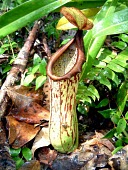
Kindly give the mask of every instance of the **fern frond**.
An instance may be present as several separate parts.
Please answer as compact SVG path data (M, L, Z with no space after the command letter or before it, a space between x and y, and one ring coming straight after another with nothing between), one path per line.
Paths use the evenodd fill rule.
M100 51L100 55L98 56L94 62L93 66L90 72L88 73L86 78L90 80L96 80L100 82L102 84L106 86L111 90L111 85L110 80L111 80L118 86L120 82L119 78L118 77L118 73L123 73L125 80L127 76L127 71L126 71L128 67L127 61L128 59L128 46L127 48L117 55L112 53L111 51L105 49Z
M96 88L92 85L87 86L89 87L85 86L85 84L81 82L80 81L78 88L76 100L77 98L77 101L88 102L88 103L92 103L92 99L94 102L97 98L98 101L100 97L98 92Z

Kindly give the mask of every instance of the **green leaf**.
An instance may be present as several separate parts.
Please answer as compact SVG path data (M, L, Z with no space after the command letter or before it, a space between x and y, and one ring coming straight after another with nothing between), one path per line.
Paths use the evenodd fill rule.
M118 42L116 41L114 42L112 42L111 45L120 49L123 50L127 47L127 44L125 42L119 41Z
M116 129L114 128L112 129L108 132L107 132L103 138L108 138L108 139L113 137L115 132L116 132Z
M98 108L103 107L108 105L109 101L107 98L103 99L95 108Z
M106 68L102 70L102 74L103 74L108 78L115 82L117 86L118 86L120 82L117 75L110 69L106 67Z
M95 25L93 29L93 38L95 38L99 36L111 35L112 34L127 33L128 31L128 22L127 18L128 14L128 8L117 12L113 14L111 14L107 17L106 18L102 18L102 20Z
M93 69L89 72L87 74L86 78L88 78L90 80L95 80L95 79L101 70L100 68L91 68Z
M21 148L17 149L10 148L10 153L12 157L14 157L18 156L21 151Z
M87 115L87 111L85 110L85 106L84 106L80 104L78 104L77 109L81 114Z
M7 73L9 71L11 71L9 70L13 67L9 65L5 65L7 66L3 69L2 74Z
M39 55L35 53L34 56L33 61L33 65L35 65L35 66L41 63L41 59Z
M10 44L4 44L0 47L3 48L9 49L7 48L10 47Z
M127 82L123 82L120 87L118 91L117 97L117 101L116 101L118 108L118 112L119 110L120 114L124 111L124 108L126 104L126 102L128 98L128 89L126 85L127 85Z
M106 36L101 36L94 39L92 33L93 32L95 33L95 31L93 31L94 28L92 30L88 31L88 32L84 37L84 43L86 58L86 62L83 66L83 69L81 75L81 79L84 79L86 77L92 66L96 57L100 50L102 46L103 45L106 38ZM115 10L118 0L112 0L114 1L108 0L104 5L100 11L98 13L95 18L94 23L94 24L99 23L99 21L108 16L109 17Z
M117 153L117 152L123 148L123 146L120 146L118 147L112 151L112 153L113 155Z
M128 110L125 115L125 119L128 120Z
M0 48L0 55L4 53L7 49Z
M102 74L102 72L96 77L96 81L97 80L102 84L108 87L110 91L111 89L111 84L109 80Z
M119 37L119 38L125 42L127 42L128 44L128 35L124 34L120 34Z
M7 12L1 16L0 17L0 38L1 38L23 27L30 23L31 23L36 20L37 20L45 15L46 15L59 7L60 7L68 2L70 2L70 0L46 0L48 1L41 0L43 1L37 0L30 0L32 1L28 1Z
M28 161L32 159L32 152L29 148L25 147L23 148L22 149L22 154L24 158Z
M115 144L116 147L122 146L122 140L118 139Z
M32 73L35 74L38 70L40 65L35 65L32 69Z
M111 61L107 66L107 67L116 72L122 73L126 70L124 68L117 64L116 65L112 59L112 63Z
M80 0L71 0L71 2L67 3L66 6L73 7L71 6L78 8L79 9L83 9L92 8L92 1ZM102 0L98 1L93 1L93 8L95 8L98 7L96 8L103 6L106 0Z
M98 68L105 68L106 67L106 63L102 61L95 60L93 65L97 67Z
M122 137L122 141L126 143L127 145L128 143L128 138L126 137Z
M88 90L89 91L94 94L97 98L99 100L100 97L98 91L93 85L89 85Z
M36 80L36 89L34 90L36 90L42 86L45 82L46 80L46 76L40 75L42 76L39 76Z
M13 159L16 163L16 168L17 170L24 164L24 160L22 158L18 157L13 157Z
M114 124L118 124L118 123L120 119L120 115L117 114L117 111L115 114L111 115L111 120Z
M40 67L39 65L39 70L41 74L45 76L46 74L46 66L47 64L44 58L41 62Z
M76 97L77 101L80 101L84 103L85 102L92 103L90 97L86 96L77 95Z
M122 119L120 119L117 125L117 126L116 130L118 134L119 134L125 130L127 122L126 121L123 117Z
M23 82L24 86L28 86L35 78L34 74L29 74L31 75L27 75L24 80Z
M98 111L104 118L110 118L112 114L115 114L115 110L113 109L106 109L108 110Z
M91 97L95 102L95 98L96 98L94 94L92 92L88 91L87 87L85 86L82 88L79 87L78 92L76 93L81 94L81 98L86 97L86 96Z

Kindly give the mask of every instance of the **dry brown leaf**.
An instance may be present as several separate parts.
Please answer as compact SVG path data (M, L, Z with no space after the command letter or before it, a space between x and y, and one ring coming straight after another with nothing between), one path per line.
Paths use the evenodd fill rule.
M44 108L37 103L36 102L32 102L30 103L26 106L22 108L18 109L13 109L11 112L12 116L16 119L20 121L23 121L27 123L36 124L36 123L39 124L41 123L41 120L45 120L48 121L49 119L49 113L50 115L49 111Z
M32 100L34 100L36 102L43 101L44 97L44 94L42 92L44 91L41 89L35 90L35 88L33 87L27 87L19 85L17 86L9 87L8 86L7 91L10 97L14 100L15 100L15 94L18 95L19 94L20 96L20 94L27 97L32 98Z
M101 147L103 145L107 147L110 151L113 151L114 149L114 145L107 139L103 139L104 135L101 133L95 132L95 136L93 136L93 139L88 140L80 145L84 145L86 148L86 145L91 145L89 146L93 145L97 145Z
M34 138L39 131L40 129L40 127L36 127L35 129L34 125L31 125L23 122L19 122L14 118L11 116L6 116L6 118L9 130L9 144L11 144L13 148L15 148L16 149L21 147Z
M40 162L36 160L30 160L32 161L26 162L22 165L22 168L21 166L19 170L40 170Z
M44 93L43 90L44 89L40 89L36 91L32 88L21 86L16 86L12 87L8 87L6 90L8 95L11 99L13 103L14 106L20 109L22 107L28 106L31 102L35 102L41 105L42 106L47 105L43 102L45 102L45 98L46 98Z
M34 156L34 154L35 150L42 147L50 145L49 132L49 128L47 127L43 127L45 128L42 128L38 135L36 137L32 147L32 152Z
M56 159L57 155L57 151L53 150L50 149L45 147L46 148L42 148L39 150L38 157L39 161L42 163L49 165L51 165L54 160Z

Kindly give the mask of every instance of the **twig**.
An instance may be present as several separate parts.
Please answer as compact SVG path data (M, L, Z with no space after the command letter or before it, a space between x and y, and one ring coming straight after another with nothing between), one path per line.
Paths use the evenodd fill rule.
M44 50L47 55L47 56L49 60L51 56L51 52L49 48L47 42L46 37L43 33L42 38L43 36L42 41L44 46Z
M0 119L3 115L4 116L5 111L7 106L8 100L6 93L6 88L11 86L15 84L15 83L18 79L19 74L24 72L25 69L28 61L28 56L29 58L30 51L33 45L36 38L37 33L39 28L39 26L38 22L35 22L35 24L26 41L24 45L20 51L18 55L18 56L13 64L13 65L8 75L7 76L5 81L1 88L0 95Z

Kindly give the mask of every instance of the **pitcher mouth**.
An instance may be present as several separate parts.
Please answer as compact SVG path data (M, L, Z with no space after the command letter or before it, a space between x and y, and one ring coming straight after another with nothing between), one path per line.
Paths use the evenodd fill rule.
M82 66L85 61L84 51L83 38L83 32L82 30L78 30L76 34L73 39L72 39L66 44L59 49L50 59L47 66L47 74L52 80L57 81L61 80L70 79L70 78L78 73L80 73L82 69ZM61 75L56 75L53 70L54 66L58 59L61 59L62 54L72 45L74 45L76 50L76 59L75 63L72 63L72 65L70 69L65 73ZM59 67L58 65L57 67Z

